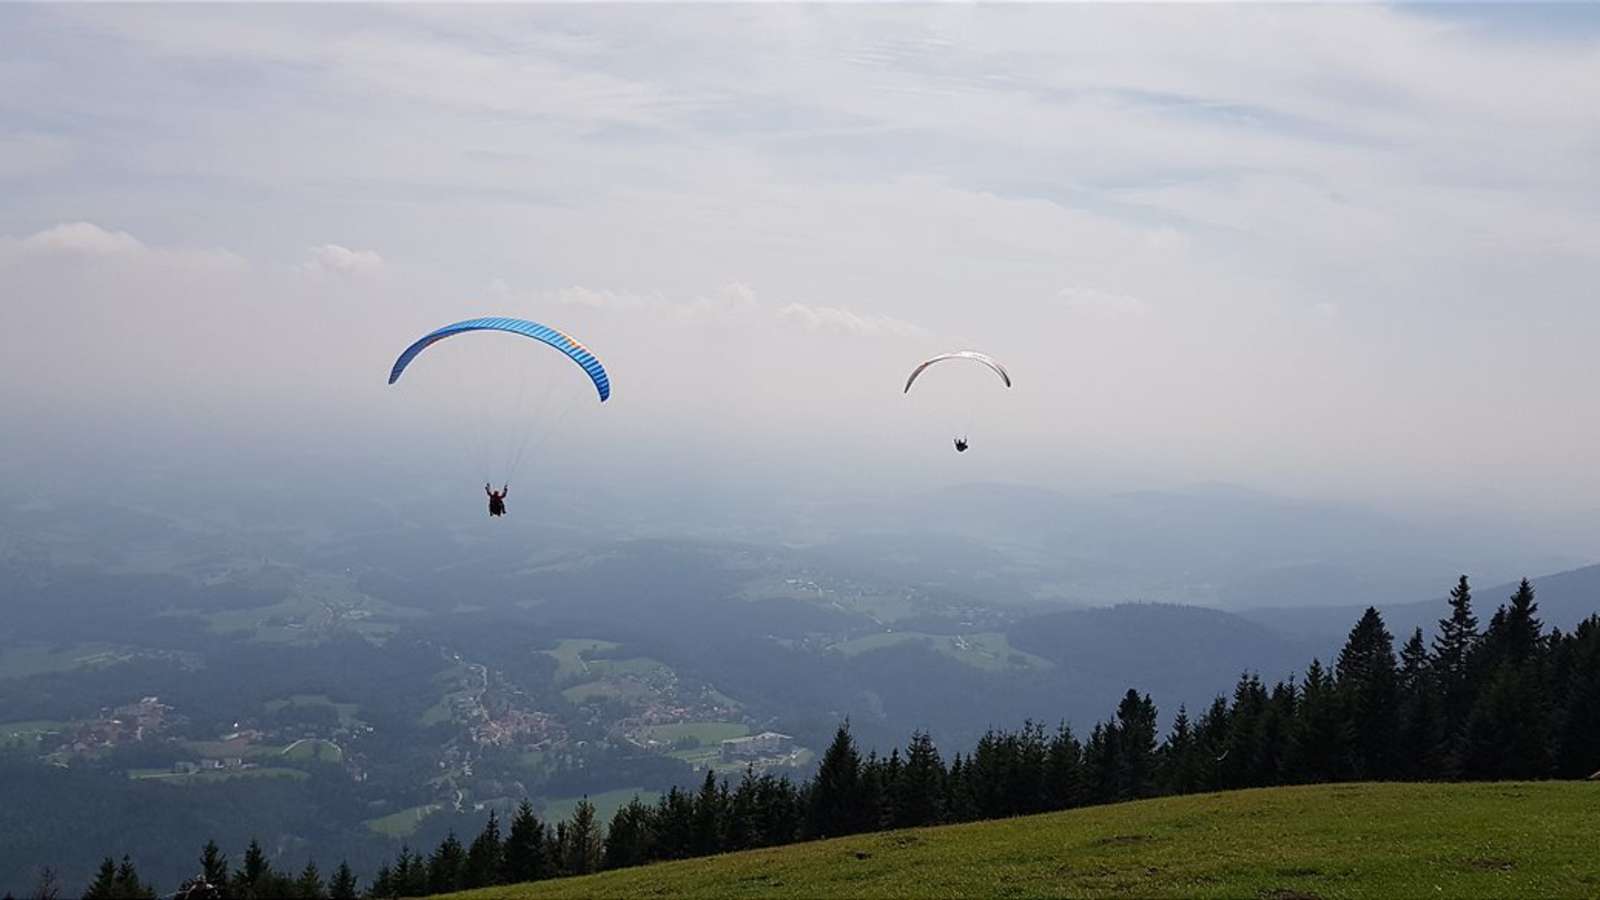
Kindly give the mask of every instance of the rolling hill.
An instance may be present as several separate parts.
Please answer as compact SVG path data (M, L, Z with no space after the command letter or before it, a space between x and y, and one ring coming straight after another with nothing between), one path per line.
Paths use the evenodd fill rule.
M1351 784L1267 789L1160 799L1001 821L881 833L611 872L589 877L498 887L452 896L477 900L513 900L519 898L678 896L709 897L1101 896L1310 898L1473 897L1594 897L1600 890L1600 858L1593 853L1593 836L1600 828L1600 783L1504 783L1471 784Z

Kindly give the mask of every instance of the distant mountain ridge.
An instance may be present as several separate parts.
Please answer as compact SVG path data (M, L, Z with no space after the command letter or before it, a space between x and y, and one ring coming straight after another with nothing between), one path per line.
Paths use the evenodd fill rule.
M1600 612L1600 564L1528 579L1534 588L1539 610L1538 615L1545 626L1570 630L1586 618ZM1331 640L1342 640L1366 606L1354 604L1305 608L1267 607L1240 610L1239 615L1285 636L1321 644ZM1374 603L1382 614L1389 631L1401 640L1419 626L1428 635L1434 633L1438 620L1448 615L1445 593L1440 593L1436 599L1395 604ZM1480 625L1486 624L1495 611L1518 588L1516 581L1485 588L1473 584L1473 603Z
M842 544L871 535L880 545L897 541L910 548L934 535L969 539L1006 553L1040 604L1107 605L1123 602L1158 601L1234 609L1280 606L1333 607L1356 597L1383 604L1402 604L1426 595L1462 570L1486 572L1496 581L1510 576L1539 556L1509 537L1469 531L1450 533L1351 505L1282 498L1229 484L1103 494L1072 494L1013 484L970 483L893 500L849 502L827 506L812 524Z

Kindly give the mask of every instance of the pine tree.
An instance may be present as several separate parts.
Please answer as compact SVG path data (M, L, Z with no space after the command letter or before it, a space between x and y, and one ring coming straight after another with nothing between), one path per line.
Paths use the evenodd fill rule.
M759 825L757 842L759 846L776 846L791 843L800 839L809 802L788 778L764 774L758 780L756 806Z
M1140 696L1135 690L1130 689L1119 704L1117 714L1120 739L1120 788L1119 795L1121 799L1137 799L1153 796L1156 788L1156 763L1158 712L1149 695Z
M1430 656L1420 628L1416 628L1401 652L1399 683L1401 699L1399 760L1397 770L1401 777L1412 780L1440 778L1448 772L1445 763L1445 726L1439 690L1436 685L1436 661Z
M718 789L714 771L708 769L699 792L695 797L690 851L693 856L712 855L720 851L723 814L722 796Z
M594 807L585 796L577 805L567 832L567 844L564 870L574 876L588 874L599 870L602 845Z
M524 799L513 818L503 850L504 868L504 882L509 883L522 883L549 877L545 851L546 839L546 828L535 815L530 803Z
M1204 790L1220 790L1224 785L1223 765L1227 760L1231 727L1229 703L1221 696L1217 696L1196 722L1195 739L1200 787Z
M227 854L222 852L214 840L208 840L202 851L200 880L216 893L210 895L219 900L228 900L232 897Z
M1006 815L1003 766L1001 758L1003 736L991 728L979 739L966 760L965 774L975 806L975 817L981 820L997 818Z
M1113 722L1104 722L1094 726L1084 747L1084 765L1089 803L1111 803L1121 794L1120 737L1117 725Z
M1009 775L1008 806L1014 814L1030 814L1044 811L1046 802L1045 783L1047 768L1048 741L1042 724L1030 719L1025 721L1022 729L1013 736L1012 744L1015 748Z
M467 851L463 875L464 886L469 889L499 884L504 865L503 847L497 815L494 810L490 810L486 823Z
M1585 778L1600 772L1600 614L1581 623L1572 636L1565 641L1570 659L1566 668L1564 700L1556 738L1555 763L1557 778Z
M1349 718L1357 776L1365 779L1387 779L1394 775L1398 736L1398 681L1392 637L1384 626L1381 616L1375 608L1369 607L1352 631L1345 646L1340 653L1336 670L1337 686Z
M1422 691L1429 686L1431 668L1430 659L1421 628L1417 627L1400 652L1399 687L1402 695L1412 695Z
M816 775L813 779L807 823L807 834L814 838L841 836L859 831L861 826L857 802L859 796L861 760L849 731L849 724L848 719L838 727L832 743L825 752Z
M329 886L328 894L329 900L356 900L358 891L357 880L347 862L341 861Z
M1502 662L1479 695L1468 720L1463 757L1463 775L1475 779L1523 779L1547 777L1550 766L1547 721L1541 700L1541 686L1528 666L1519 667L1508 660Z
M1291 739L1300 701L1299 691L1292 678L1287 682L1278 682L1274 686L1259 724L1256 761L1257 773L1255 784L1263 786L1272 786L1285 783L1290 779Z
M896 809L900 793L904 767L898 748L892 748L890 756L884 763L880 771L880 785L881 797L879 805L879 815L874 821L874 827L880 829L893 828L898 817Z
M1497 608L1473 658L1473 683L1476 689L1460 752L1462 776L1478 779L1547 777L1552 765L1550 740L1552 721L1546 675L1547 649L1531 584L1524 578L1508 604Z
M1505 647L1508 659L1512 664L1521 666L1531 661L1542 646L1542 623L1536 617L1537 607L1534 590L1528 579L1524 578L1511 598L1506 620Z
M1189 719L1185 706L1180 705L1171 730L1159 752L1158 783L1162 792L1168 794L1186 794L1200 790L1202 783L1200 775L1199 757L1200 753L1194 728Z
M694 802L690 796L674 786L658 802L655 817L659 851L661 859L682 859L691 855L693 846Z
M1243 673L1236 684L1232 704L1227 713L1227 733L1226 742L1216 761L1216 769L1222 786L1233 789L1257 786L1259 782L1263 727L1271 697L1256 673Z
M257 900L257 898L280 897L287 891L279 891L272 867L256 839L252 839L246 850L241 867L234 872L230 888L232 896L246 900Z
M944 821L945 770L937 749L926 732L918 731L913 733L907 748L906 759L897 781L894 805L894 826L899 827L912 827L935 824Z
M875 751L871 751L862 765L855 804L858 827L860 831L872 831L883 827L883 819L886 813L886 799L883 772L884 764L877 756Z
M429 893L444 893L456 891L462 886L462 877L465 864L465 851L453 830L449 830L427 862L427 889Z
M143 882L140 878L130 856L124 855L116 869L112 884L113 893L109 896L124 900L154 900L156 895L153 887Z
M1480 639L1477 620L1472 611L1472 598L1467 576L1461 575L1457 586L1450 592L1451 615L1438 621L1438 633L1434 640L1434 674L1440 695L1447 754L1455 755L1464 736L1466 721L1472 706L1471 662Z
M428 860L424 858L420 851L412 851L408 846L403 844L400 852L400 856L394 871L394 883L397 896L422 896L429 893L429 871Z
M727 799L725 805L725 819L723 831L723 846L726 851L739 851L758 846L760 828L758 807L759 795L759 783L752 766L747 765L738 786Z
M381 864L376 872L367 894L371 898L390 898L399 896L392 870L388 864Z
M294 886L293 896L299 900L325 900L326 896L323 880L313 859L306 864Z
M958 753L953 757L946 781L946 795L945 800L946 822L965 822L975 820L978 816L977 805L969 769L962 755Z
M1315 658L1305 673L1298 713L1290 734L1287 766L1290 781L1302 783L1325 783L1346 778L1350 772L1349 749L1350 738L1341 700L1331 676Z
M96 877L85 891L83 895L84 900L119 900L118 886L116 882L117 870L116 863L112 857L108 856L103 859L97 872Z
M605 868L612 869L641 865L654 860L655 844L652 808L642 803L636 795L628 803L617 810L606 833L602 863Z

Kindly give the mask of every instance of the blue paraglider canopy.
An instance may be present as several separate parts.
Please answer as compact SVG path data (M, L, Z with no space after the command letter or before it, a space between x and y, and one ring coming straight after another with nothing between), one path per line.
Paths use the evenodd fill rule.
M444 338L472 331L501 331L520 335L534 339L558 350L576 362L591 378L602 402L608 399L610 392L609 377L599 360L585 347L561 331L528 320L503 317L483 317L463 321L442 327L426 335L407 348L395 362L389 377L389 384L394 384L412 361L425 349Z

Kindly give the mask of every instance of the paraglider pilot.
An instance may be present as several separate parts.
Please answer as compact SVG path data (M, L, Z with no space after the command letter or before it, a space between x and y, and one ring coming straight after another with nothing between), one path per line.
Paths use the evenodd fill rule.
M489 513L491 517L503 516L506 512L504 500L508 493L508 484L503 486L501 491L497 492L492 490L490 484L486 482L485 491L488 497Z
M959 452L965 452L968 448L968 443L965 437L959 437L954 440L955 449Z

